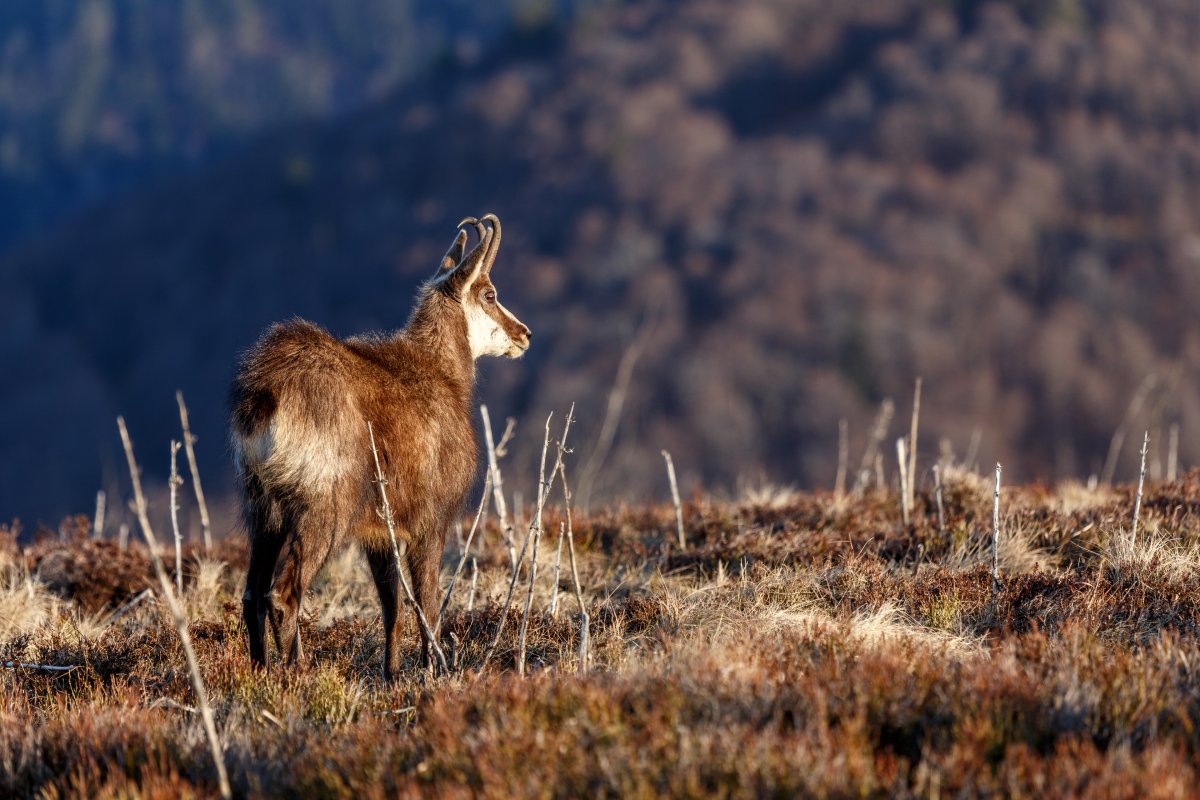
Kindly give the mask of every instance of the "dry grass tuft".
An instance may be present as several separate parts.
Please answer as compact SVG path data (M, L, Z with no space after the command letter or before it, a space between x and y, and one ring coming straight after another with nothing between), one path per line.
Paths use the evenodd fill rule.
M59 602L43 582L35 579L24 564L18 562L7 552L0 550L0 642L6 642L17 636L31 634L43 627L56 616Z

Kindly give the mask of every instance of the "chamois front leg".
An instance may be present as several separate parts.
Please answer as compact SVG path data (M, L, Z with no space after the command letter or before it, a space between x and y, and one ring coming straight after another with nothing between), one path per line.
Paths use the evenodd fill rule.
M381 615L385 634L384 657L384 676L387 681L396 680L400 674L400 634L401 606L403 599L395 555L390 548L385 550L368 551L366 555L377 590L381 605Z
M439 592L438 579L442 550L444 543L444 534L433 534L408 550L408 568L412 579L415 598L432 632L437 623L437 616L439 605ZM422 638L423 665L428 669L432 663L431 642L426 638L418 620L417 626Z

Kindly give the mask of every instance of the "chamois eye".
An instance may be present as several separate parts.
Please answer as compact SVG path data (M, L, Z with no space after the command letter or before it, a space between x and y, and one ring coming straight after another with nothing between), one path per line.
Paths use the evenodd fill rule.
M484 298L487 303L496 303L496 293L493 291L489 291L484 294Z

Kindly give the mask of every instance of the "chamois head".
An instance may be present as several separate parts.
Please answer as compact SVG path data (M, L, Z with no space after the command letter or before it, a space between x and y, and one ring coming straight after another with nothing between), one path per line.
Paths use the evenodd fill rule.
M459 301L464 313L472 358L488 355L517 358L529 348L532 332L499 302L490 274L501 242L501 224L493 213L480 218L466 217L458 226L472 225L477 232L479 240L472 252L464 254L468 236L467 231L461 229L443 259L433 283L445 293Z

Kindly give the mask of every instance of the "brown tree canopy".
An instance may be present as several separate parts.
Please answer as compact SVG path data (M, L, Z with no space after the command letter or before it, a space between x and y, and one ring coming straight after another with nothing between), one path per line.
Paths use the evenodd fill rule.
M1200 59L1200 7L1190 0L973 3L666 0L595 9L536 46L512 44L478 63L441 65L384 100L332 123L285 128L218 165L102 205L7 258L0 309L1 416L7 456L0 466L0 513L44 513L82 507L115 454L111 417L120 409L149 442L171 436L176 386L190 398L206 473L223 482L223 397L235 357L268 322L298 313L342 333L402 325L417 281L432 272L461 215L496 211L505 222L505 248L494 274L505 300L538 334L524 362L485 365L481 398L535 430L547 411L578 402L580 465L589 460L623 354L638 351L614 444L595 480L598 497L666 492L659 449L670 449L686 484L728 485L756 474L815 487L833 483L839 418L849 419L855 461L879 401L890 395L904 418L915 376L925 379L919 465L927 469L944 437L962 454L975 429L982 430L982 459L1002 459L1015 480L1100 472L1112 434L1147 375L1155 381L1131 428L1152 430L1156 442L1178 421L1184 463L1200 459ZM515 448L523 472L540 440ZM1119 475L1136 468L1129 444Z

